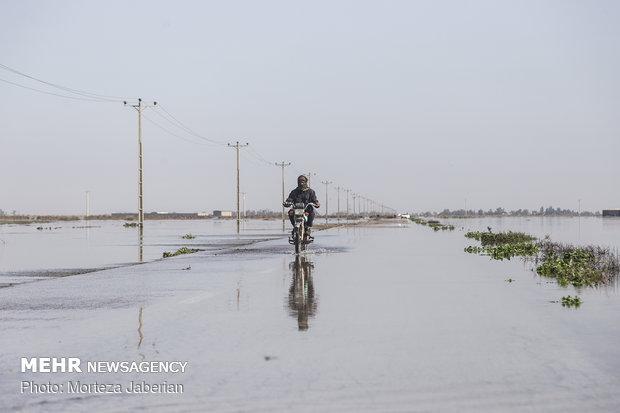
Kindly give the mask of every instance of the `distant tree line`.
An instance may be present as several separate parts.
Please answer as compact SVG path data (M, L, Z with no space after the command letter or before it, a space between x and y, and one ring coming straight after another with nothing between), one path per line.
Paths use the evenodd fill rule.
M281 211L275 211L264 209L262 210L247 210L246 212L246 216L281 216Z
M551 206L545 208L541 206L538 210L521 209L508 211L501 207L485 211L481 209L475 210L464 210L466 209L453 210L445 209L439 213L435 212L425 212L420 215L427 216L510 216L572 216L576 215L587 216L597 216L602 214L598 212L582 211L580 212L568 209L554 208Z

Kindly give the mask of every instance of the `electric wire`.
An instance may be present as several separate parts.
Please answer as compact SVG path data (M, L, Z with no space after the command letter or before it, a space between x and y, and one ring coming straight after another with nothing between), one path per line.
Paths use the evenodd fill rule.
M259 160L255 157L251 156L249 153L242 151L240 153L240 157L254 165L259 167L263 167L267 166L260 162L258 162Z
M118 103L130 100L136 100L136 98L131 98L100 94L72 88L46 81L30 75L0 63L0 68L6 71L26 78L77 96L72 96L44 90L21 84L0 78L0 81L11 85L36 92L63 98L81 101L94 102L109 102ZM143 114L145 119L166 133L170 135L191 143L199 145L215 145L226 146L226 143L209 138L197 133L180 121L160 104L156 108L153 112L171 124L196 138L198 138L203 142L197 142L186 137L173 132ZM264 165L273 165L276 164L267 160L252 146L250 146L251 151L246 156L243 152L242 157L255 164L257 160ZM308 175L306 173L297 171L298 174ZM314 179L318 178L317 174L313 173ZM157 109L161 109L165 114L160 113Z
M167 129L148 117L143 112L142 117L145 119L149 122L154 125L168 134L193 144L200 145L209 145L203 142L197 142L189 139L183 136L177 134Z
M112 102L121 102L124 100L129 100L134 98L132 98L104 95L72 88L71 88L40 79L22 72L0 63L0 68L27 78L41 83L67 92L72 93L86 97L96 100Z
M175 117L160 104L153 107L156 114L174 126L185 131L187 133L204 141L211 143L212 145L216 145L225 146L226 144L220 141L208 138L204 136L193 131L193 130L186 126ZM165 114L160 113L159 110L160 108Z
M260 161L267 165L275 165L275 162L272 162L267 160L256 151L253 146L249 146L249 149L253 152L253 156Z
M64 95L52 92L46 91L31 87L23 85L13 82L0 78L0 81L22 88L41 93L68 99L83 101L94 102L102 102L101 100L97 99L80 97Z

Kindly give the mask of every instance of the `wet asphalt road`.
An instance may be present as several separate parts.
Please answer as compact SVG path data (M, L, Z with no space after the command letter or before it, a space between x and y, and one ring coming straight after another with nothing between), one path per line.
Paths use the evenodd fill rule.
M284 238L216 252L210 251L133 266L0 288L1 410L33 412L78 411L114 412L147 410L156 412L391 411L542 411L616 411L620 403L620 328L616 320L620 309L617 290L583 291L584 306L577 310L563 308L554 302L567 291L540 281L521 261L497 262L462 252L467 243L462 231L435 233L424 228L397 222L384 225L332 229L316 233L316 241L307 252L297 258ZM36 373L20 371L20 357L77 357L83 361L187 361L184 373ZM182 384L183 393L142 394L68 393L68 382L118 384L125 388L131 382ZM22 392L22 382L63 384L63 394Z

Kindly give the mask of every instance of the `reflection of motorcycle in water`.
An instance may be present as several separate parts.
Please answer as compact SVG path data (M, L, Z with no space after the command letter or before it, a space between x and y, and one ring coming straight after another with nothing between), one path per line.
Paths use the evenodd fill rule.
M302 331L309 329L308 318L314 315L317 308L317 302L315 297L311 271L313 267L313 263L304 256L296 255L295 261L290 263L289 266L292 270L293 274L288 300L289 310L290 315L298 318L298 329Z

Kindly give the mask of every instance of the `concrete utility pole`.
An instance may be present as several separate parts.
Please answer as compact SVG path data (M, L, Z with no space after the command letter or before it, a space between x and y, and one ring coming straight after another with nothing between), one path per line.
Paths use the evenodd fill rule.
M89 192L87 189L86 194L86 220L90 219L89 218Z
M281 166L282 170L282 203L284 203L285 199L285 194L284 173L284 168L291 165L291 163L286 163L283 161L280 163L275 163L276 166ZM283 204L282 207L282 231L285 232L285 208Z
M335 188L337 191L337 218L339 221L340 217L340 191L341 187L337 187Z
M331 181L322 181L323 185L324 183L326 187L325 202L326 206L325 213L326 225L328 222L328 185L332 183Z
M346 204L346 218L348 221L349 217L349 192L352 190L348 189L345 189L346 195L347 193Z
M352 193L353 203L353 213L354 217L356 213L355 211L356 199L356 194L354 193Z
M312 175L316 175L316 174L309 172L308 171L307 177L308 187L310 187L311 174Z
M142 111L147 108L155 106L158 102L153 102L153 104L148 106L143 106L141 97L140 99L139 97L137 105L129 105L138 111L139 117L138 128L139 142L139 178L138 213L138 224L139 228L143 228L144 220L143 195L143 161L142 138ZM128 105L126 101L123 102L126 107Z
M228 147L236 147L237 171L237 233L241 232L240 231L240 180L239 157L239 148L245 147L249 145L249 143L241 144L237 141L235 145L228 143Z

